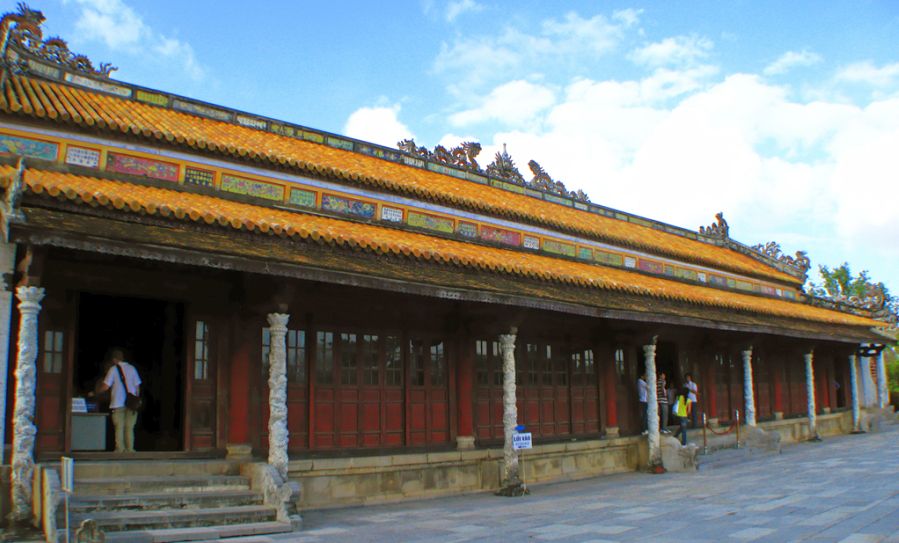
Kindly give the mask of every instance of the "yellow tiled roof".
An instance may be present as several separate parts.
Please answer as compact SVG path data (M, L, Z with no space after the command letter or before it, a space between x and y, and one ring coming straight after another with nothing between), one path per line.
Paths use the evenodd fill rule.
M13 75L0 100L0 111L116 134L121 134L225 155L243 160L263 162L278 166L298 169L312 174L336 178L421 199L528 222L601 240L614 244L734 272L799 285L801 280L736 251L643 226L555 204L530 197L365 155L242 126L218 121L53 82ZM559 265L553 260L547 260L547 266Z
M616 291L642 296L738 311L743 311L834 324L869 327L879 325L871 319L816 307L803 303L767 298L683 283L616 268L593 265L506 249L482 246L395 229L304 213L282 210L203 195L132 183L60 172L27 169L23 175L27 192L95 207L101 206L129 213L141 213L310 242L369 251L387 256L404 256L439 265L450 265L481 271L572 285L584 288ZM10 166L0 166L0 185L8 187L16 170Z

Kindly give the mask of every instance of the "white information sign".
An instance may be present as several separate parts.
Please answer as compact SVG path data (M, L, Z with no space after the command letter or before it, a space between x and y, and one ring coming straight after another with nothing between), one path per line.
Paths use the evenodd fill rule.
M532 434L529 432L524 432L522 433L517 433L513 434L513 450L532 449Z
M60 481L63 492L73 493L74 489L74 459L70 457L61 457L61 474Z
M72 406L71 413L88 413L86 399L83 397L72 397Z

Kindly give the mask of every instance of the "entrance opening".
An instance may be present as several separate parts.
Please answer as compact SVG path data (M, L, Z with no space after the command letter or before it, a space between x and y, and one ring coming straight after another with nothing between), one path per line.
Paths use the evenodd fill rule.
M107 354L111 348L119 347L124 350L126 360L137 368L142 381L140 389L144 402L135 427L135 448L139 451L179 451L183 449L184 308L182 304L160 300L111 296L81 293L78 313L77 350L74 363L74 387L76 394L93 389L95 383L103 379ZM108 422L106 450L114 449L114 431ZM106 401L100 401L100 410L108 409L108 394Z

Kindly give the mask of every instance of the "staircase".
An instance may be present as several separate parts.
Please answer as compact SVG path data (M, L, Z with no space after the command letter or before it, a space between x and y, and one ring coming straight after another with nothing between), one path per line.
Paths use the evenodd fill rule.
M107 543L206 541L231 537L289 532L293 528L289 522L278 522L276 508L264 505L261 493L251 489L250 479L240 474L240 464L221 460L186 460L182 461L116 461L76 462L75 491L69 501L70 525L72 532L86 519L93 519L105 534ZM65 528L64 507L60 506L57 527Z

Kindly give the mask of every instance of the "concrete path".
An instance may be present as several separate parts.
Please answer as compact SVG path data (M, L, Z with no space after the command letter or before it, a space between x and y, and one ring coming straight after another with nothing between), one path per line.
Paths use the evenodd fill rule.
M899 425L888 425L882 433L833 437L821 443L805 443L784 448L783 454L746 454L745 450L722 450L705 457L698 473L655 475L632 473L601 477L583 481L534 486L530 497L504 498L481 494L378 506L305 512L303 532L278 536L236 539L242 543L294 542L434 542L517 541L576 542L631 541L683 541L691 543L731 541L807 541L861 543L888 541L899 543Z

